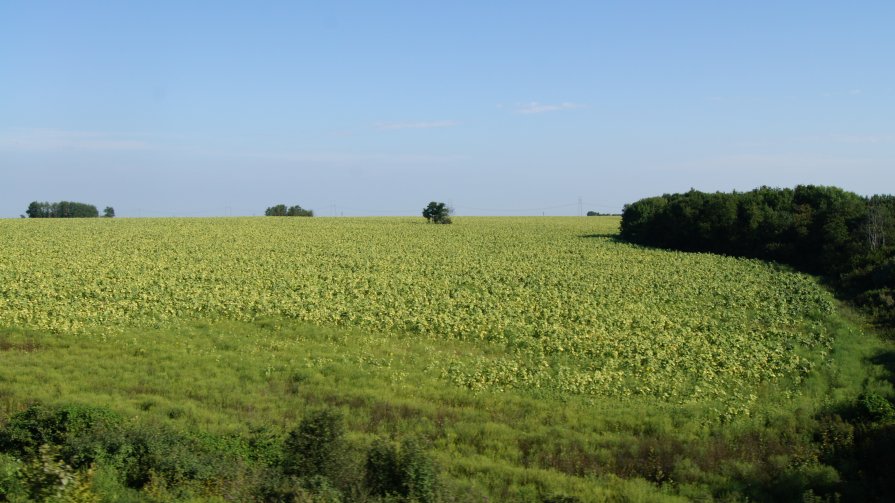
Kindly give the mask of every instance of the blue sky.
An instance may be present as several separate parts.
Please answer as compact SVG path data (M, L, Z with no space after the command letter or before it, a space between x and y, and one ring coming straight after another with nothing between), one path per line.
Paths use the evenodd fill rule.
M576 215L582 209L617 213L625 203L664 192L749 190L760 185L832 184L863 194L895 192L895 2L492 1L216 2L52 2L7 0L0 3L0 217L18 217L32 200L73 200L114 207L119 216L259 215L273 203L299 204L321 215L416 215L431 200L447 201L459 215Z

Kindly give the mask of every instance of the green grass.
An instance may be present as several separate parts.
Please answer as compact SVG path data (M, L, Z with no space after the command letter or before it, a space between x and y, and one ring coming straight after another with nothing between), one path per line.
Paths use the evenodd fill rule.
M714 402L676 406L645 399L620 403L609 399L504 391L473 392L453 384L440 372L438 362L460 355L471 357L500 351L471 343L427 341L408 336L374 334L271 320L253 323L188 324L179 329L136 330L114 335L49 336L31 331L7 329L0 334L4 364L0 370L0 415L8 416L33 402L93 404L110 408L137 423L164 423L186 432L201 432L221 437L243 436L260 427L284 434L311 411L330 406L344 411L349 441L364 447L377 438L420 438L433 453L451 490L458 494L473 494L515 501L538 501L550 492L574 495L585 501L601 501L610 495L670 493L707 496L713 493L706 456L713 449L733 449L718 460L723 464L762 463L761 454L738 452L732 447L762 431L771 437L781 431L809 436L811 419L821 408L852 399L868 386L878 390L885 387L885 372L867 359L885 347L843 324L830 363L812 375L797 400L782 400L769 389L753 416L722 425L713 419ZM766 448L792 454L784 445ZM665 487L642 482L651 478ZM798 439L806 446L811 438Z
M111 409L136 428L162 425L223 451L245 453L247 440L263 431L280 440L312 412L329 408L342 411L351 452L364 452L376 438L418 439L440 467L444 501L543 501L555 495L575 496L581 501L634 501L710 499L799 499L807 489L828 494L842 490L816 438L826 416L853 405L860 394L870 392L892 399L891 368L878 356L892 353L892 345L865 333L850 312L817 308L835 304L810 278L751 261L641 249L602 238L583 238L581 223L560 220L556 226L535 218L527 222L507 220L522 237L497 234L501 250L514 238L530 261L510 265L545 283L508 294L512 299L545 293L546 316L558 316L565 297L584 299L588 292L623 292L628 297L597 295L601 330L589 333L585 321L558 322L553 335L525 333L526 303L499 312L515 330L482 338L404 330L376 330L381 322L309 323L283 313L243 320L237 303L232 318L220 314L217 320L178 318L161 323L144 323L145 309L130 325L119 321L108 327L92 321L70 332L56 325L0 328L0 423L34 403L94 405ZM589 349L624 348L626 337L649 354L654 370L629 361L635 351L601 361L618 365L624 379L613 389L632 390L661 382L655 376L689 377L687 368L667 369L662 364L684 361L657 351L686 333L680 348L710 361L695 368L709 373L669 387L674 394L602 392L568 385L589 372ZM438 226L412 228L412 232L456 232L451 247L500 223L499 219L483 220L484 228L463 228L459 218L454 231ZM120 488L113 474L99 470L94 482L97 492L109 495L118 491L137 501L148 496ZM471 314L440 321L437 303L430 311L410 310L416 315L453 327L494 314ZM349 221L352 230L373 233L380 225L403 236L402 220ZM377 275L384 291L393 292L396 285L423 286L433 277L408 274L395 281ZM777 378L736 363L752 358L778 359ZM488 282L472 282L486 268L454 269L463 288L488 289ZM546 236L553 240L550 268L537 264L534 246ZM474 305L456 285L445 286L459 298L450 308ZM366 266L400 268L394 257L407 257L403 251ZM687 268L700 281L672 282L680 268ZM583 351L579 355L549 349L557 340ZM587 334L608 334L619 339L592 346ZM418 245L439 243L418 235L405 238ZM579 270L564 271L563 264L586 268L594 282ZM745 347L754 338L761 338L760 352ZM712 394L694 391L699 385L712 385ZM214 493L198 493L200 497L214 500ZM18 275L19 289L30 284ZM151 221L153 233L164 222ZM331 238L334 227L320 227ZM499 270L481 277L499 278ZM742 284L728 284L742 274ZM612 315L613 305L626 311ZM512 380L528 371L526 380Z
M453 356L437 362L452 383L476 392L516 390L549 395L574 395L678 404L720 402L715 414L726 419L749 414L759 388L787 381L794 393L812 367L825 361L832 339L819 319L832 311L832 298L811 278L756 261L702 254L669 253L622 244L612 240L619 218L467 218L440 227L409 218L334 219L183 219L41 222L0 221L0 228L10 240L0 243L0 308L5 324L61 334L124 332L136 328L177 328L191 321L285 319L323 327L356 328L375 333L406 334L437 342L466 341L484 349L478 354Z
M585 501L601 501L600 495L626 490L628 483L603 472L589 453L579 452L583 459L552 459L566 450L621 443L633 433L667 428L667 416L654 411L652 418L638 417L650 409L620 410L607 403L600 405L578 399L550 400L516 393L474 392L449 384L436 370L436 362L447 357L478 352L475 345L424 343L410 337L380 336L278 322L249 324L231 322L209 325L191 325L178 330L137 331L110 336L51 336L17 329L0 332L5 365L0 370L0 415L8 416L32 403L83 403L111 408L136 423L166 423L182 431L203 432L221 437L244 435L257 428L270 428L281 433L293 428L309 411L331 406L344 411L350 441L366 446L375 438L422 438L457 491L537 502L544 490L577 495ZM646 486L631 481L630 487L642 492ZM594 494L596 486L608 486Z

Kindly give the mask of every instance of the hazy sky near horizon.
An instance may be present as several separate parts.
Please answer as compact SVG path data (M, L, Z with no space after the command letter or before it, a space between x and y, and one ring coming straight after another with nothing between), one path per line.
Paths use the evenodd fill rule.
M834 185L862 194L895 193L895 1L754 1L454 1L126 2L0 1L0 217L18 217L32 200L71 200L114 207L119 216L258 215L274 203L299 204L321 215L417 215L430 200L448 201L459 215L576 215L581 198L584 211L618 212L625 203L664 192L748 190L759 186Z

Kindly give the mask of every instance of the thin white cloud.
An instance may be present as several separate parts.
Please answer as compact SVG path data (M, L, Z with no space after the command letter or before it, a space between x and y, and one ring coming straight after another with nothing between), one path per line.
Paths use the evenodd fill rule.
M0 132L0 150L50 151L55 150L104 151L123 151L144 150L150 148L149 144L144 141L125 134L47 129L14 129Z
M374 125L376 129L381 130L423 129L427 129L453 127L458 126L460 123L456 121L448 120L444 120L440 121L431 121L409 122L381 122Z
M556 104L547 104L534 101L531 102L517 105L515 109L517 113L524 114L535 114L583 108L585 105L571 102L564 102Z

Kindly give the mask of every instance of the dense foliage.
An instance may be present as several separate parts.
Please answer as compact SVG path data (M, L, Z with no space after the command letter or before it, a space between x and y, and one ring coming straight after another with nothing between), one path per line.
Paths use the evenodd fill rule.
M274 438L265 430L228 438L184 434L159 424L137 424L106 408L80 405L47 406L36 404L15 415L0 429L0 501L23 501L96 502L101 500L170 501L227 495L226 499L242 501L379 501L381 496L389 496L389 503L427 503L435 501L437 488L437 470L432 460L409 439L399 457L383 457L383 446L391 445L383 439L376 439L366 455L349 451L344 443L341 415L329 409L314 412L300 422L285 439ZM98 471L102 473L101 481L96 480Z
M438 224L448 224L452 223L450 216L452 211L451 208L447 207L445 203L432 201L422 210L422 215L428 222Z
M313 210L304 209L300 205L296 205L288 207L284 204L280 204L267 208L265 211L265 216L288 216L311 217L313 216Z
M843 295L872 310L878 320L891 326L895 323L895 196L879 195L867 198L836 188L809 185L788 189L762 188L742 193L705 193L697 191L647 198L625 206L621 226L621 237L635 243L688 251L703 251L778 261L808 272L825 276Z
M91 218L98 217L99 213L96 206L83 203L64 201L50 203L34 201L29 206L25 213L31 218Z

